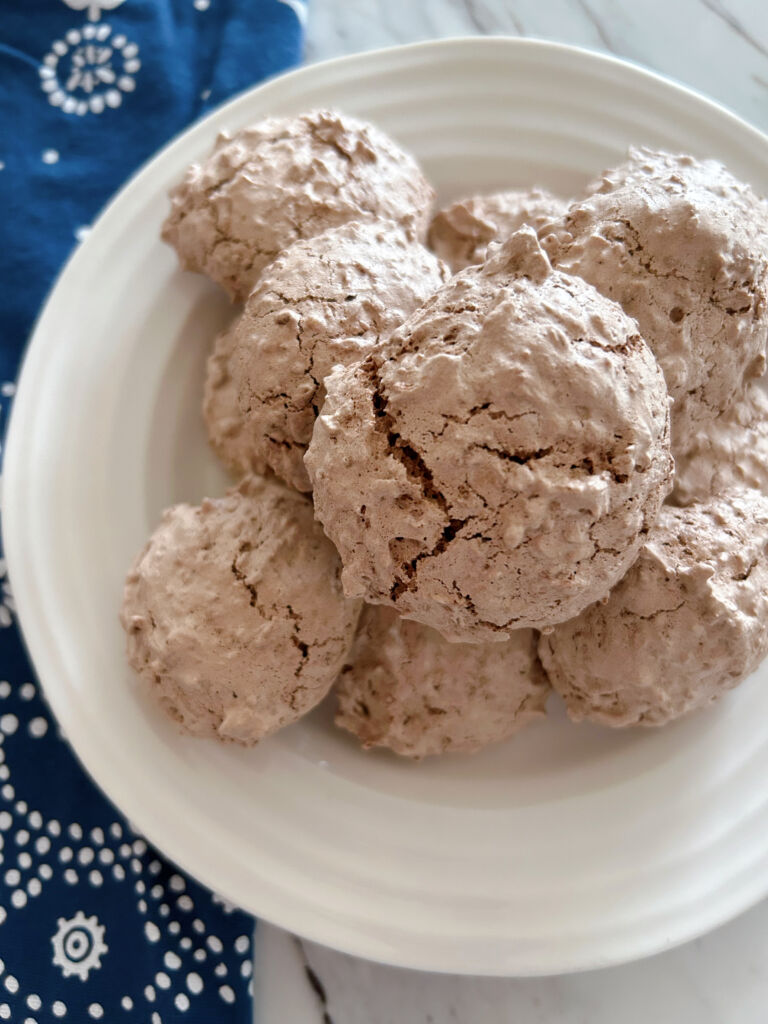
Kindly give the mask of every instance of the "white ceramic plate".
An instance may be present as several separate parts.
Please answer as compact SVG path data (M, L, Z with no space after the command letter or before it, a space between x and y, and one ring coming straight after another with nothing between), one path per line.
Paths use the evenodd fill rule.
M621 156L629 143L646 143L723 159L736 174L768 193L768 139L702 97L627 64L566 47L522 40L474 39L410 46L311 66L243 95L198 124L162 152L116 198L66 267L40 319L23 369L5 460L4 527L6 550L25 636L48 698L83 763L115 803L170 857L227 898L286 928L348 952L412 967L491 975L557 972L630 960L700 934L761 898L768 889L768 679L764 670L715 708L661 731L614 732L568 725L560 711L508 744L471 758L451 757L413 765L383 754L365 754L333 727L328 707L250 752L182 738L140 697L124 660L118 613L124 572L167 504L223 492L226 481L207 448L199 411L205 354L214 332L227 317L227 302L206 280L177 271L174 254L157 239L169 188L190 161L205 155L219 128L236 128L267 114L328 105L374 120L417 154L444 200L464 191L540 183L567 196Z

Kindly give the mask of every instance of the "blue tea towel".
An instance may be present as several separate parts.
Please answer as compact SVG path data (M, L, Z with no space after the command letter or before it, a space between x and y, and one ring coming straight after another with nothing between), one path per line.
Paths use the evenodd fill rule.
M17 631L12 591L0 558L0 1021L37 1024L54 1021L231 1024L251 1021L252 919L185 877L139 837L81 770L45 705ZM236 93L300 60L305 0L0 0L0 289L0 429L6 425L20 359L34 321L60 267L110 196L141 163L192 121Z

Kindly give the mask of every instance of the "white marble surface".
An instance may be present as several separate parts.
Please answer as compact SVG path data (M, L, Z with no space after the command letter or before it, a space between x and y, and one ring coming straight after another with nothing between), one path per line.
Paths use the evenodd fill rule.
M311 61L364 50L437 37L485 34L521 35L549 39L609 52L650 67L713 97L763 129L768 131L768 5L765 0L309 0L310 8L306 56Z
M768 902L708 936L666 954L620 968L545 979L482 979L427 975L364 962L295 939L269 926L260 925L256 945L256 1024L648 1024L768 1024ZM608 51L643 64L708 94L768 132L768 0L311 0L306 55L309 61L426 38L474 34L511 34L546 38Z

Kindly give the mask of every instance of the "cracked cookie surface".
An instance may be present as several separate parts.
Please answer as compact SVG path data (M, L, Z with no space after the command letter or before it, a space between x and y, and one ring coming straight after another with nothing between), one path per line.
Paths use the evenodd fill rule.
M485 260L489 244L494 241L502 241L525 224L537 229L547 222L565 215L569 203L542 189L525 190L512 190L461 199L442 209L434 217L428 230L428 243L431 249L446 262L454 273Z
M415 160L381 131L364 122L329 111L318 110L291 117L272 117L232 135L222 132L209 156L200 164L191 164L184 179L170 191L171 210L163 227L162 238L176 249L182 268L203 273L223 286L233 298L245 299L263 268L294 240L313 236L331 227L362 217L395 220L421 240L426 234L434 193Z
M343 664L353 636L360 605L343 597L337 553L314 521L310 501L276 482L252 477L221 499L205 500L201 506L178 505L168 510L127 577L121 618L128 637L128 661L145 680L154 698L188 733L251 744L302 716L326 695Z
M447 279L448 269L420 243L409 240L396 224L351 222L290 246L265 271L248 299L236 327L231 369L245 423L244 432L254 458L269 465L272 470L300 491L312 490L303 460L317 414L325 398L323 381L334 365L359 361Z
M605 174L590 196L572 204L564 218L540 229L540 237L554 264L569 273L581 275L637 320L641 333L662 366L674 404L672 412L672 450L675 457L688 451L698 427L717 417L740 397L746 382L763 374L768 333L768 218L765 205L749 186L737 181L719 162L633 148L626 163Z
M607 592L632 564L671 484L668 397L661 370L629 317L584 281L553 271L531 228L524 228L502 244L482 268L470 268L456 276L394 332L386 346L355 366L336 368L326 381L327 394L305 461L313 484L316 515L341 554L345 592L429 625L454 642L503 641L521 627L543 628L573 616Z
M709 703L753 672L768 652L768 498L756 491L736 490L684 509L666 506L635 564L607 598L539 640L539 654L553 686L564 698L572 720L587 719L610 726L660 725Z
M516 630L505 643L479 644L449 644L439 633L418 623L403 619L388 607L365 606L350 655L334 690L339 700L335 723L357 736L365 748L381 746L407 757L417 758L453 751L470 753L507 738L532 721L543 716L550 688L536 654L537 638L533 630Z

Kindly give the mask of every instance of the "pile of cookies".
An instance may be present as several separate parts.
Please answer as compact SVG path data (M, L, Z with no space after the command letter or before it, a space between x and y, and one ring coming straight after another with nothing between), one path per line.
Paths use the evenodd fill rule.
M461 200L432 216L433 191L415 160L375 127L331 111L313 111L219 137L211 154L174 189L163 233L184 267L221 283L238 306L232 323L212 344L202 405L211 445L238 482L226 496L169 509L128 575L122 612L130 660L163 708L189 733L250 744L297 720L335 688L338 724L362 742L412 757L481 749L543 715L553 687L573 717L616 726L662 724L709 703L751 673L768 653L768 402L762 387L768 337L768 206L717 162L637 148L572 203L535 188Z

